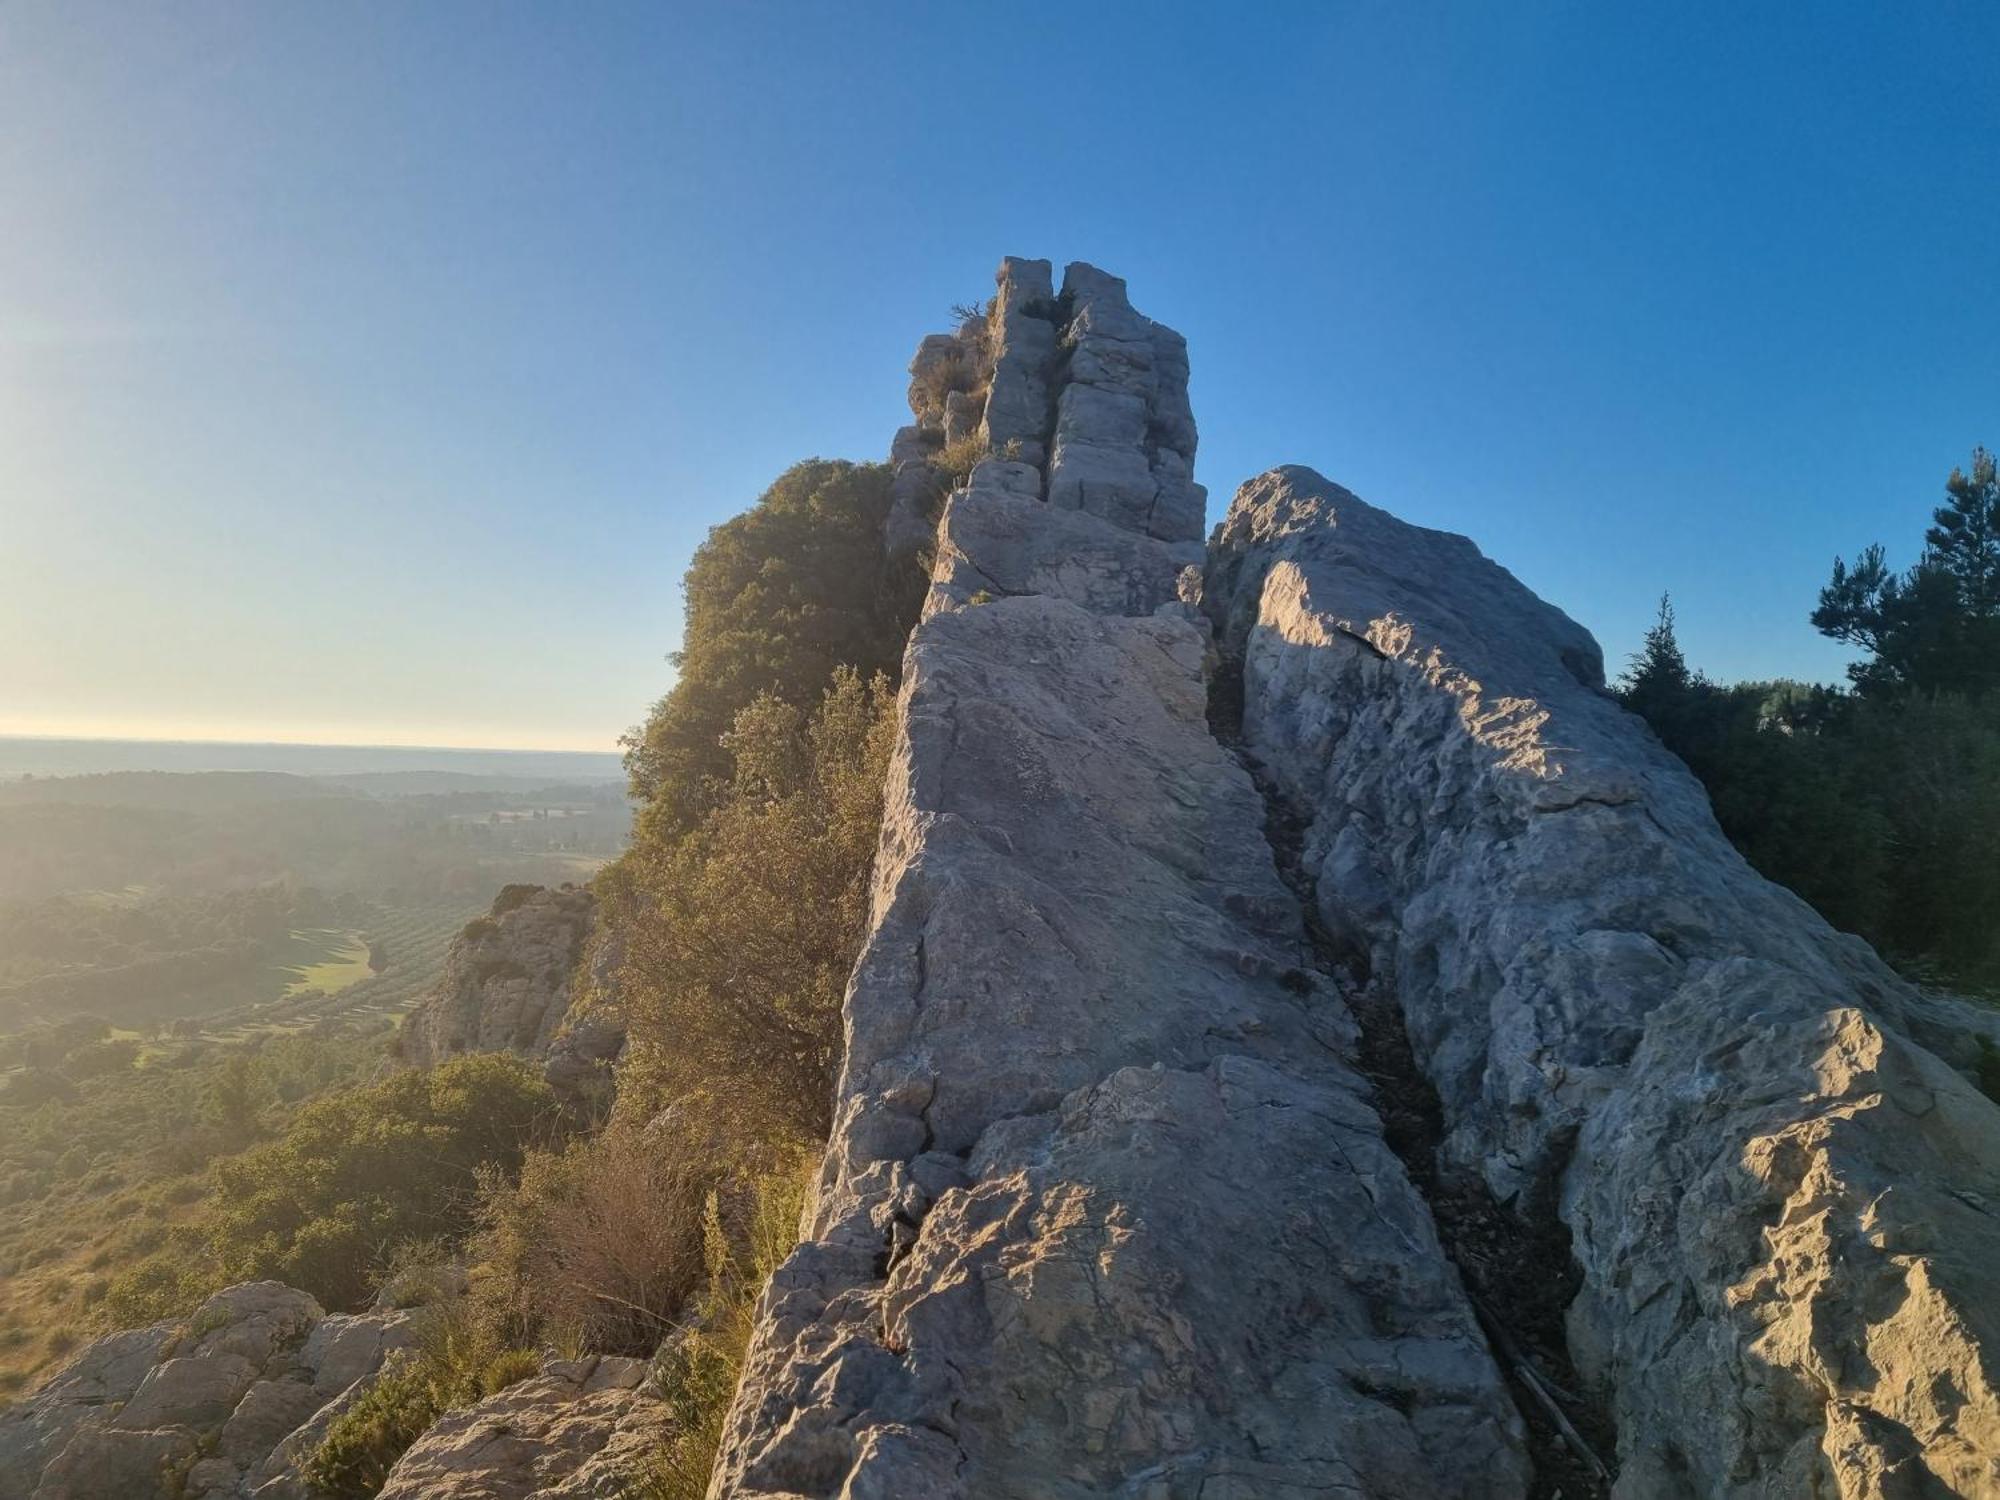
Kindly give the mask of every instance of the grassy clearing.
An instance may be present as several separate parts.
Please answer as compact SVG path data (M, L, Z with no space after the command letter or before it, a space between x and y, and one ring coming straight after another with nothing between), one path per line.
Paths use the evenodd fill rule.
M287 999L308 992L333 995L370 977L367 942L357 930L313 929L292 932L291 944L295 949L301 945L308 949L305 962L295 962L286 966L293 977L283 993Z

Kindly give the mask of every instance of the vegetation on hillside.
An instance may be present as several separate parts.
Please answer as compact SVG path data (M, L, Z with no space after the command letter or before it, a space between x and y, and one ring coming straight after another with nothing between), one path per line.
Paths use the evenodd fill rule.
M894 679L922 590L922 577L885 575L881 548L891 480L887 466L814 459L788 469L748 511L713 529L696 553L685 579L686 616L676 684L628 740L627 767L649 836L658 838L689 829L724 796L733 775L734 753L723 743L739 713L764 694L799 707L815 703L841 666L868 678L880 672Z
M19 1212L0 1232L10 1302L0 1316L0 1379L14 1354L14 1383L76 1343L77 1328L181 1316L216 1286L266 1276L303 1288L335 1311L365 1307L392 1271L419 1259L466 1269L426 1313L423 1343L332 1427L307 1467L327 1494L366 1496L435 1416L533 1371L536 1349L670 1355L663 1380L677 1424L646 1484L661 1493L699 1493L734 1385L758 1290L795 1235L805 1163L828 1127L844 986L862 940L897 676L923 579L885 574L881 542L889 479L883 467L812 460L787 471L746 514L714 530L690 566L679 680L628 744L639 816L630 851L600 874L605 949L631 1038L616 1114L594 1134L579 1132L533 1067L503 1056L466 1056L429 1071L394 1071L382 1027L281 1035L265 1023L326 998L284 990L339 981L344 996L401 984L436 944L381 903L383 880L408 899L485 871L527 874L493 857L576 843L572 827L517 821L505 795L373 797L284 777L109 777L15 784L0 797L0 824L23 835L0 862L0 896L15 895L17 920L0 975L39 1023L0 1041L0 1194ZM43 1337L29 1324L32 1303L69 1322ZM220 991L215 966L256 981ZM207 1036L219 1002L231 1044Z
M654 1106L703 1093L729 1102L744 1127L815 1141L829 1128L833 1081L841 1050L840 1001L867 923L868 875L880 821L882 789L893 730L893 702L886 676L865 682L844 666L810 710L764 692L740 711L721 743L734 764L695 826L680 834L654 827L598 882L608 919L625 943L619 981L633 1037L621 1087L626 1110L647 1113Z
M211 1162L273 1135L308 1098L371 1078L387 1067L381 1046L387 1023L295 1034L272 1033L234 1045L112 1036L103 1020L86 1017L28 1038L47 1065L15 1074L0 1098L0 1397L68 1354L88 1332L184 1312L216 1283L201 1222ZM78 1068L79 1055L101 1060L109 1046L117 1049L117 1066Z
M1787 682L1716 684L1688 665L1679 646L1668 601L1620 684L1621 696L1704 781L1724 830L1761 872L1797 891L1839 927L1861 934L1915 976L1975 990L2000 985L2000 858L2000 578L2000 481L1992 455L1981 448L1968 468L1953 471L1917 562L1901 574L1889 570L1881 545L1867 547L1853 566L1838 560L1811 618L1820 631L1862 649L1847 691Z
M310 1466L331 1493L365 1495L436 1414L514 1377L524 1348L664 1355L662 1386L676 1420L641 1488L664 1496L702 1493L746 1343L756 1294L796 1234L804 1163L828 1127L840 1042L840 1000L862 938L893 711L893 679L921 592L920 577L890 583L881 556L888 476L880 467L810 461L787 472L748 513L714 530L691 564L679 681L628 743L633 792L642 804L630 850L596 879L612 983L630 1028L615 1114L597 1134L533 1138L537 1101L495 1074L501 1135L476 1142L457 1120L430 1153L455 1152L438 1179L410 1160L429 1117L404 1107L408 1127L372 1132L351 1163L367 1182L406 1181L412 1196L386 1198L340 1182L363 1115L422 1094L403 1080L309 1106L285 1137L219 1166L215 1246L226 1262L349 1293L363 1243L431 1244L469 1263L466 1294L430 1314L444 1331L331 1430ZM308 1203L284 1183L299 1176L315 1183Z

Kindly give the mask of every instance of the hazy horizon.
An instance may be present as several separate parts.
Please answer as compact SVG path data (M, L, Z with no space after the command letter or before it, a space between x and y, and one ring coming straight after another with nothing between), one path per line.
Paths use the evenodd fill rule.
M13 735L0 732L0 783L26 776L50 777L132 772L276 771L305 776L330 776L438 770L459 775L532 779L622 780L622 758L618 752L537 747L364 744L351 743Z
M1877 541L1908 565L1949 469L2000 437L2000 367L1969 352L2000 309L2000 231L1974 198L2000 175L2000 102L1963 73L2000 40L2000 11L1819 7L1810 24L1714 2L1650 13L1572 6L1058 7L998 29L974 9L433 4L366 10L197 3L165 11L80 0L0 9L0 431L0 732L60 737L609 749L672 683L684 568L703 537L801 457L881 458L902 420L908 357L956 304L985 297L1001 254L1090 260L1127 278L1136 307L1186 333L1212 522L1238 483L1278 463L1305 463L1409 521L1462 533L1597 635L1615 671L1670 590L1691 663L1716 677L1838 680L1850 655L1806 620L1833 560ZM1049 51L1121 61L1080 90Z

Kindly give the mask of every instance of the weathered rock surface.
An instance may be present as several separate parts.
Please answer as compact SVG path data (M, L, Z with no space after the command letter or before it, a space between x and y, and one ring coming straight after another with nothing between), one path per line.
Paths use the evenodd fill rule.
M272 1281L233 1286L213 1296L184 1323L168 1322L100 1337L33 1395L0 1413L0 1497L14 1500L307 1500L292 1465L310 1443L300 1437L323 1428L322 1414L366 1387L389 1352L410 1343L410 1313L327 1316L309 1295Z
M435 987L409 1014L399 1035L404 1059L425 1068L465 1053L505 1051L544 1061L550 1081L575 1096L603 1084L624 1043L623 1028L615 1016L595 1011L572 1014L596 912L594 899L586 888L509 885L499 892L488 915L471 923L453 942L444 973Z
M1243 739L1286 801L1310 819L1305 852L1322 920L1376 984L1391 988L1447 1117L1446 1161L1528 1212L1560 1211L1585 1278L1570 1316L1572 1353L1615 1405L1623 1498L2000 1495L2000 1109L1923 1043L1954 1052L1949 1007L1911 992L1868 949L1750 870L1718 831L1699 783L1602 689L1600 655L1587 634L1459 537L1402 524L1306 469L1278 469L1243 487L1218 535L1206 595L1243 680Z
M1299 910L1263 837L1260 793L1206 726L1205 628L1175 597L1186 526L1157 475L1194 448L1179 341L1132 312L1115 280L1073 266L1050 319L1045 263L1005 264L993 389L1023 392L1004 420L1023 425L1029 396L1056 394L1047 482L1026 441L984 465L945 508L930 611L911 641L877 869L872 932L850 987L837 1121L805 1241L769 1287L713 1491L720 1496L1161 1497L1518 1496L1526 1483L1520 1426L1424 1206L1388 1147L1350 1058L1355 1025L1333 984L1311 970ZM1015 303L1107 391L1145 406L1075 398L1059 361L1007 385ZM1036 522L1063 542L1041 548Z
M900 430L890 448L895 474L884 548L892 560L911 559L936 543L934 608L979 594L1052 593L1098 611L1141 613L1173 597L1145 585L1161 555L1172 555L1176 567L1199 561L1206 494L1192 479L1197 434L1187 394L1188 359L1182 336L1132 310L1123 281L1082 263L1068 266L1058 295L1048 261L1007 258L998 269L998 290L986 315L952 334L927 336L911 364L913 424ZM949 504L959 535L941 534L935 516L952 483L935 462L945 445L972 438L991 459L956 489L983 497L978 506ZM1074 514L1072 524L1027 525L1018 513L1024 500ZM970 385L939 400L935 392L947 373ZM1133 534L1161 545L1134 551Z
M393 1465L378 1500L627 1500L667 1424L664 1407L645 1390L646 1361L607 1357L545 1363L542 1373L509 1386L472 1407L446 1413Z

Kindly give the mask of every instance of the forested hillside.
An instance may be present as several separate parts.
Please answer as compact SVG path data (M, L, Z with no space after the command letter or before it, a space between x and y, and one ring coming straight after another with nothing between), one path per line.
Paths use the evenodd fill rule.
M1684 659L1669 601L1620 685L1624 699L1704 781L1724 829L1763 874L1799 892L1836 925L1865 937L1914 976L1966 990L2000 990L2000 690L2000 482L1992 453L1977 448L1968 467L1952 471L1916 561L1900 573L1889 566L1883 545L1868 545L1852 565L1839 559L1810 616L1815 627L1860 651L1845 689L1780 682L1717 684Z

